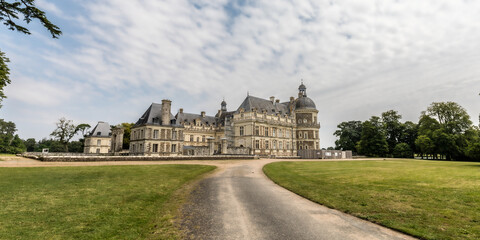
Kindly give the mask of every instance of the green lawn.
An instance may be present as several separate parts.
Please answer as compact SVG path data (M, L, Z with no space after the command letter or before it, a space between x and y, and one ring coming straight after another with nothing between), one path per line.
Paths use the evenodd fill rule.
M179 231L173 221L184 198L186 190L182 187L186 183L215 168L211 166L189 165L153 165L149 166L112 166L90 167L54 167L32 168L0 168L0 239L174 239L179 237Z
M389 160L385 161L353 161L331 162L281 162L269 164L264 167L264 172L276 183L298 194L321 204L424 239L480 239L480 163L412 160Z

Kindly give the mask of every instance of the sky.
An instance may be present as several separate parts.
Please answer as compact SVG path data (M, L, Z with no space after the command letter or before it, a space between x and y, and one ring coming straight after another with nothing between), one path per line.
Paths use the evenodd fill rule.
M334 146L336 126L342 121L364 120L392 109L403 116L402 121L418 122L419 115L433 102L453 101L465 108L477 126L480 109L480 1L422 0L362 0L326 1L214 0L115 1L97 0L37 0L36 4L64 33L56 40L36 21L26 25L33 34L25 35L0 26L0 49L9 57L12 83L4 89L7 96L0 111L0 118L15 122L21 138L48 138L59 118L64 117L77 123L87 123L93 126L100 120L114 125L124 122L136 122L152 102L161 103L162 99L172 99L172 114L183 108L185 112L215 115L223 98L227 103L228 110L236 110L247 94L267 99L272 96L284 101L297 94L302 78L307 88L307 96L314 100L319 111L321 147Z

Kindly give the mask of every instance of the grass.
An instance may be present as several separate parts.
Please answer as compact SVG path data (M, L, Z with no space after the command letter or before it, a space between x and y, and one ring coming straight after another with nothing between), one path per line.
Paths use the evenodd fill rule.
M480 163L412 160L389 160L387 161L353 161L331 162L281 162L269 164L264 167L264 172L276 183L298 194L321 204L400 231L425 239L480 239Z
M211 166L189 165L153 165L151 166L113 166L91 167L55 167L33 168L0 168L0 239L175 239L180 237L180 233L173 221L186 194L182 186L203 174L216 168Z

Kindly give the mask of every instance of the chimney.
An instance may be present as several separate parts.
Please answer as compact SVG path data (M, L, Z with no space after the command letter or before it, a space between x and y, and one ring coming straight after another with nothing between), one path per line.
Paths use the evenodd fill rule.
M276 97L272 96L271 95L270 100L273 104L275 100L275 98Z
M162 125L170 125L171 106L171 101L166 99L163 99L162 102L162 108L161 117Z
M280 99L276 99L275 101L276 103L280 103Z
M294 101L294 97L292 95L290 98L290 102L293 102Z
M205 117L205 111L201 111L201 116L204 117Z
M179 111L179 113L183 113L183 108L180 108Z

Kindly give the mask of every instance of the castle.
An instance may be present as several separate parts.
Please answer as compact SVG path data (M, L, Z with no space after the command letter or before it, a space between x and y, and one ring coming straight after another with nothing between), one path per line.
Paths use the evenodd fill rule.
M264 156L297 156L297 150L308 149L315 150L320 149L318 111L313 100L307 97L306 86L302 83L298 89L298 98L291 97L288 102L281 102L273 97L269 99L264 99L248 95L236 110L228 111L226 102L222 100L218 113L214 116L209 116L203 111L199 114L185 113L181 107L174 116L171 112L171 100L162 100L162 104L152 103L131 129L129 155L160 156L231 154L259 155ZM111 138L110 152L115 153L122 150L123 129L114 129L109 134ZM97 143L99 140L88 140L92 143ZM92 150L87 150L87 145L84 152L95 152ZM95 133L91 133L90 138L96 137Z

